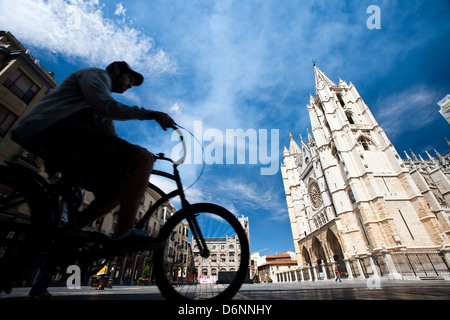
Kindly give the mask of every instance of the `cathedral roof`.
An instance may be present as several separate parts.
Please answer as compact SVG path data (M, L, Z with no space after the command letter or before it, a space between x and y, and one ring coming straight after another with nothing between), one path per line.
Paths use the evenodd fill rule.
M292 154L301 154L301 151L298 145L293 138L292 134L290 134L290 139L289 152Z
M321 87L324 85L322 83L329 86L336 86L336 84L327 76L316 66L314 66L315 82L315 87L317 92L317 88Z

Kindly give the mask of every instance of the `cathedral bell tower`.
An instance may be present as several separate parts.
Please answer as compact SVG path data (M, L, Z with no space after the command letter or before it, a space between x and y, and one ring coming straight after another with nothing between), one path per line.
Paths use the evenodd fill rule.
M311 122L312 136L308 133L308 142L301 141L302 149L298 147L292 136L289 150L285 148L283 155L284 160L281 166L295 246L299 261L327 261L388 248L392 250L402 250L411 247L437 247L449 241L441 226L414 182L408 170L384 131L378 123L352 83L348 84L341 79L337 85L316 66L314 66L315 84L316 93L315 97L310 96L310 102L307 106Z

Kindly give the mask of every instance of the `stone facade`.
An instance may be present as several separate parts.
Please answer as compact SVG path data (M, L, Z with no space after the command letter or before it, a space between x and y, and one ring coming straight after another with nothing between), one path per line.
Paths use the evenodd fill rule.
M195 242L191 242L195 269L196 269L198 275L216 275L220 272L238 271L241 252L239 241L236 235L227 237L205 238L206 243L210 252L209 258L202 258ZM248 217L242 216L238 219L243 227L248 237L249 237L249 228Z
M447 199L450 195L449 172L442 163L433 158L433 166L410 161L403 161L361 97L353 84L340 80L338 86L314 65L316 96L310 96L310 103L307 107L310 115L312 134L308 131L306 141L300 136L300 147L291 134L289 148L284 148L281 168L296 254L299 268L304 268L335 264L347 275L346 260L378 253L384 250L391 252L405 252L422 248L438 250L450 246Z
M30 51L23 47L21 43L9 32L0 31L0 142L0 163L4 163L4 160L16 160L36 166L41 168L42 162L12 141L9 134L11 128L15 126L28 111L48 92L59 85L53 77L53 73L48 71L40 65L39 60L32 56Z

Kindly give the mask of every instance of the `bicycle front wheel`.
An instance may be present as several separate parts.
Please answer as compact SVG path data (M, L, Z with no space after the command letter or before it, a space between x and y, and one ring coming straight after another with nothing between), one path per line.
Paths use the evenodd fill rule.
M169 300L227 300L232 298L237 292L249 274L249 246L248 237L242 225L247 222L238 219L226 209L216 205L204 203L192 205L193 215L182 210L174 214L163 227L158 238L165 244L155 252L155 277L161 293ZM199 244L192 234L192 215L195 219L206 244L207 253L200 252Z

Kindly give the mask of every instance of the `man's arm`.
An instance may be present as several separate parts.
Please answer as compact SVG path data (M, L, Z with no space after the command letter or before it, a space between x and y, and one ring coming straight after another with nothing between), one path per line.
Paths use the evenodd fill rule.
M93 69L79 75L79 82L82 93L88 105L92 107L94 111L98 116L115 120L155 120L159 122L158 120L165 117L159 112L149 110L135 106L128 106L117 101L111 96L111 81L108 74L102 70L98 69Z

